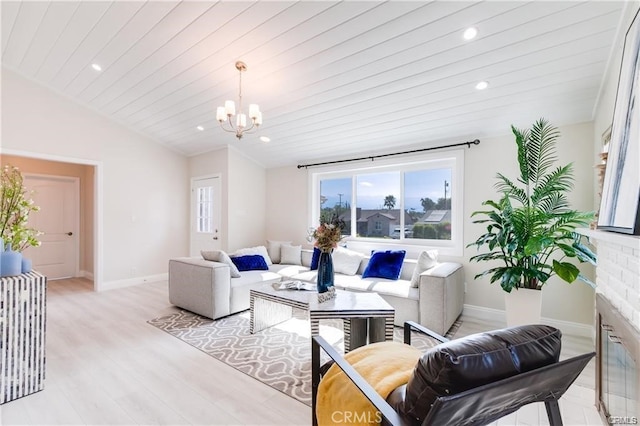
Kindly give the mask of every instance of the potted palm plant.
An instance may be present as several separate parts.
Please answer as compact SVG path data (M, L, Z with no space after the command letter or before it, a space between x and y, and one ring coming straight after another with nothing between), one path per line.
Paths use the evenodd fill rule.
M595 264L596 256L582 241L582 236L576 232L576 228L587 226L594 216L592 212L581 212L570 209L566 193L573 188L573 175L572 164L554 167L557 158L555 144L561 133L544 119L539 119L530 129L520 130L512 126L516 144L519 175L515 181L498 172L495 187L500 195L499 201L489 200L482 203L490 209L473 212L472 217L480 217L472 222L486 224L486 232L468 246L476 246L478 250L486 246L488 251L471 257L470 261L485 262L497 261L501 263L475 275L476 279L490 274L490 283L499 281L502 288L507 294L507 298L522 299L523 306L513 307L520 315L528 308L537 318L516 320L512 314L510 300L506 301L508 325L539 321L541 293L542 286L554 275L569 283L579 279L593 286L592 281L580 274L578 267L569 260Z

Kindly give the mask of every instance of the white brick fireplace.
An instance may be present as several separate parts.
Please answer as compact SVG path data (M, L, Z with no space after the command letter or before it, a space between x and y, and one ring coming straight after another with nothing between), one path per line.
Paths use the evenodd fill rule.
M585 230L583 234L587 235L596 247L598 258L596 273L596 293L602 294L636 330L640 331L640 237L610 232Z
M640 413L640 237L601 231L587 231L581 232L589 237L596 247L598 258L596 270L596 397L596 405L606 423L638 424Z

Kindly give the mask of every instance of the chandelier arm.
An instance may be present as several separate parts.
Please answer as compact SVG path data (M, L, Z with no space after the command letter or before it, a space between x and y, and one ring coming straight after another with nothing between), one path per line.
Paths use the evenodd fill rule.
M224 131L229 132L237 132L237 130L233 124L231 118L232 116L229 115L228 118L229 119L225 121L220 123L220 126ZM225 128L225 123L228 123L228 128Z

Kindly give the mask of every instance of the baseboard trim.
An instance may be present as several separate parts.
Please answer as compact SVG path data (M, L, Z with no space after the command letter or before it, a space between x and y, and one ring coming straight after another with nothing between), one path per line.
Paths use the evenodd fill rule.
M565 334L573 336L586 337L593 339L594 337L594 328L592 325L542 317L541 320L543 324L550 325L559 329ZM497 322L506 325L505 312L501 310L473 305L464 304L463 311L463 315L473 318L486 321Z
M92 272L81 270L79 276L83 278L85 278L89 280L94 281L94 275Z
M168 273L159 274L139 277L137 277L128 279L103 282L98 291L104 291L127 287L148 283L168 280Z

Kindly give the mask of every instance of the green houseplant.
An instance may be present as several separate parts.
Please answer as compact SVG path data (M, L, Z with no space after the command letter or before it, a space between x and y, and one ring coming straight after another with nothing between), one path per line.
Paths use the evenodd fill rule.
M28 222L30 213L39 211L39 207L34 204L33 200L29 197L29 193L24 186L22 174L17 167L7 165L2 168L0 175L0 239L6 244L10 244L14 250L21 252L28 247L41 245L37 237L42 233L28 226Z
M499 173L495 187L500 194L500 200L488 200L482 203L490 209L473 212L472 217L480 217L472 222L486 224L486 232L468 246L476 246L479 250L486 246L489 251L471 257L472 262L499 261L501 265L492 267L476 275L476 279L490 274L490 283L499 281L503 290L509 293L514 289L540 289L554 275L569 283L579 279L593 286L592 282L582 275L577 267L571 260L595 264L596 256L582 241L581 235L575 232L576 227L588 226L593 217L593 213L576 211L569 208L567 193L573 186L572 163L557 167L553 166L557 159L555 145L560 133L544 119L540 119L528 130L520 130L512 126L516 144L519 175L516 182Z

